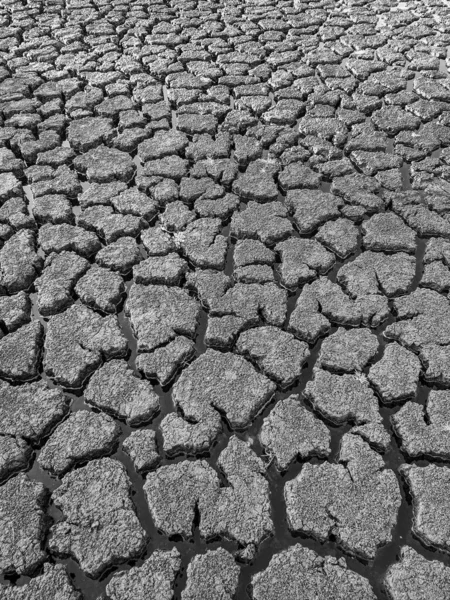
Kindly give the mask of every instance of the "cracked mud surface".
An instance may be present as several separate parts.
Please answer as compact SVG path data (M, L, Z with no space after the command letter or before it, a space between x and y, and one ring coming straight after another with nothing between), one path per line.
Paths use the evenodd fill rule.
M258 600L447 600L450 596L450 85L450 3L446 0L4 0L0 5L0 598L7 600Z

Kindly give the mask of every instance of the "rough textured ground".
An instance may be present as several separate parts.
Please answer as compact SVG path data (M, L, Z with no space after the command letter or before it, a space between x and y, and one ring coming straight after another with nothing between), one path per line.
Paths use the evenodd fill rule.
M4 0L0 2L0 599L13 600L446 600L450 598L450 106L450 1L440 0Z

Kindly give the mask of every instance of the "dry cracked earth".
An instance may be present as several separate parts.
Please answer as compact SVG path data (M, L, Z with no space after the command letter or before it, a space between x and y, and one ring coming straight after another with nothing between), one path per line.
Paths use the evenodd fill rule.
M448 600L450 596L450 179L450 4L445 0L248 0L1 0L0 13L0 599L4 600L249 600Z

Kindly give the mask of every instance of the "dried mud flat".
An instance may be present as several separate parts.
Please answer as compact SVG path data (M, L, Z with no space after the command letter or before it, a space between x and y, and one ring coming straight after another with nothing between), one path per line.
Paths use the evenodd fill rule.
M450 598L450 87L450 5L447 1L345 0L216 0L4 0L0 5L0 598L6 600L279 600L343 599L444 600Z

